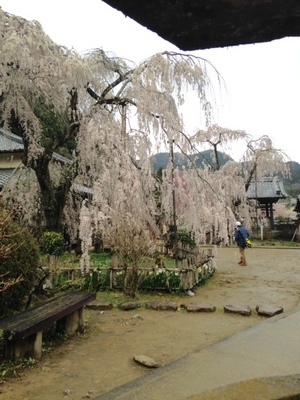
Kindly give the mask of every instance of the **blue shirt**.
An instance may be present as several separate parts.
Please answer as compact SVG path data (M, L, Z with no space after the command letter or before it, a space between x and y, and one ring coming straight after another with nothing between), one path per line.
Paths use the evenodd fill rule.
M237 230L236 228L235 235L235 239L237 243L238 247L246 248L245 238L248 238L250 235L247 229L241 226Z

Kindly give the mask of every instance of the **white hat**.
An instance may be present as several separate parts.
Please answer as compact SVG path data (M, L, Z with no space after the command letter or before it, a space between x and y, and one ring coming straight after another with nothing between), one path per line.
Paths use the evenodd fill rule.
M241 226L241 223L238 221L236 221L236 226Z

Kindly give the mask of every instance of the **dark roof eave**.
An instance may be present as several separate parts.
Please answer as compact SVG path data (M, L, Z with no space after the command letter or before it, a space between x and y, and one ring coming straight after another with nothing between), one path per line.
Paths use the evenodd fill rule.
M250 200L256 200L261 203L275 203L279 201L281 199L287 198L285 197L277 197L267 198L251 197L246 197Z
M6 150L2 150L1 149L0 154L15 153L24 153L24 149L4 149Z

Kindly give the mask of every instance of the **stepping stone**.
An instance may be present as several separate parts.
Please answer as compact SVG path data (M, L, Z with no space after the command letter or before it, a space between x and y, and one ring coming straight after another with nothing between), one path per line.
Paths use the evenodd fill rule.
M119 309L126 311L134 310L139 308L142 306L137 302L126 302L122 304L119 307Z
M239 305L228 305L224 306L224 312L238 314L244 316L250 316L251 314L251 310L249 306Z
M189 312L214 312L216 309L216 307L210 304L200 303L188 303L181 306L184 308Z
M170 302L163 302L155 301L153 302L147 303L146 308L154 310L165 311L176 311L178 310L178 306L176 303Z
M135 355L133 358L136 362L145 366L149 368L158 368L159 366L159 365L155 360L150 357L143 355Z
M133 316L132 315L131 319L138 320L143 320L143 318L139 315L137 314Z
M113 304L110 302L101 302L95 301L86 305L85 307L94 310L108 310L113 308Z
M282 307L272 306L268 305L264 305L262 306L256 306L256 308L257 314L261 316L272 317L281 313L284 311Z

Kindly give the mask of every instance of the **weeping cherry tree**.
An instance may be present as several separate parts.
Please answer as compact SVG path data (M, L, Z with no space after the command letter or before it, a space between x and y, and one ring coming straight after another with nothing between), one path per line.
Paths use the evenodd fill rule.
M71 187L77 174L76 159L71 157L80 124L80 115L87 105L86 89L82 83L87 81L86 73L87 69L83 68L83 61L75 52L57 45L44 33L40 24L36 21L30 22L22 18L6 13L0 9L0 20L1 32L0 51L1 55L0 72L1 79L0 88L0 112L1 122L6 129L22 137L24 146L23 163L22 167L4 193L5 199L12 204L22 205L23 217L28 224L38 224L42 220L48 230L61 230L63 210ZM70 161L60 158L53 158L54 152L67 151Z
M94 192L91 204L85 203L84 217L80 221L80 235L83 245L82 269L89 269L88 249L91 242L91 235L96 230L100 231L104 238L118 255L121 262L125 269L129 264L134 270L130 279L136 289L138 280L137 270L142 257L153 252L153 237L158 235L156 222L162 211L157 208L154 196L157 183L154 176L150 157L153 152L153 142L158 147L176 141L184 151L189 148L189 139L183 132L185 122L180 112L180 108L184 103L186 90L194 90L197 94L200 103L206 110L208 102L206 91L210 83L205 61L195 56L171 52L164 52L155 55L135 66L115 57L110 57L101 50L97 50L85 56L91 70L97 70L98 65L104 65L111 73L109 81L99 80L98 75L87 83L87 91L95 102L81 122L77 151L79 155L82 182L91 182ZM169 197L165 191L164 202L168 202ZM163 213L169 207L165 203Z

